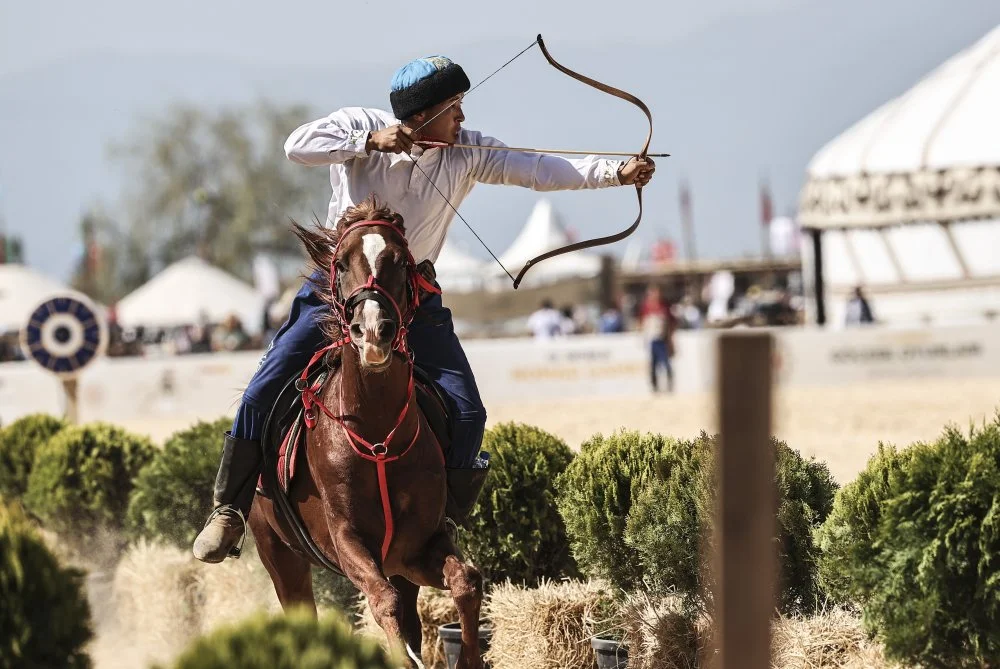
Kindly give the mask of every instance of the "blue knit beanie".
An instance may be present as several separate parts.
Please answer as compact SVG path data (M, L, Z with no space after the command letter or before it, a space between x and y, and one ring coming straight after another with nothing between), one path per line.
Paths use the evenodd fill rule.
M413 60L397 70L392 79L390 87L390 100L394 115L402 120L442 102L458 94L470 90L471 84L463 69L444 56L430 56Z

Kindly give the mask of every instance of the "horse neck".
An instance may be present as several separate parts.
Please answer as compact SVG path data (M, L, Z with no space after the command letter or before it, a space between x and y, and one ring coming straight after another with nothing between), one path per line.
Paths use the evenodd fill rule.
M408 397L410 370L408 363L397 355L393 353L393 361L387 370L375 373L365 370L360 363L360 353L351 345L344 347L340 377L339 392L344 414L350 417L350 426L367 440L382 441L395 425ZM411 431L400 425L398 436L393 441L393 451ZM410 423L416 413L411 410L405 422Z

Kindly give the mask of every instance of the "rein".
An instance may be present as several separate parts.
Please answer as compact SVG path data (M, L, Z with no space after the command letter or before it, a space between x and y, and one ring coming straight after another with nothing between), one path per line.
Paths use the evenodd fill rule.
M353 451L360 457L376 464L380 494L386 528L381 551L383 563L387 555L394 533L394 526L386 473L386 465L404 457L418 440L420 433L419 419L413 437L403 450L394 456L388 454L397 432L408 416L414 393L413 357L407 345L406 334L419 305L420 289L433 293L440 293L440 289L429 282L418 272L412 256L407 248L407 285L409 299L405 313L388 292L378 283L373 273L367 281L342 300L339 294L336 261L341 244L349 232L361 227L383 226L392 228L402 236L401 228L394 223L383 221L362 221L348 226L340 235L331 263L331 287L334 291L334 305L339 312L343 337L316 352L301 374L296 386L301 392L305 423L308 429L313 429L318 423L317 408L340 425ZM329 352L353 343L349 333L349 312L353 313L354 305L371 298L382 304L387 303L392 306L397 322L397 329L391 349L403 355L408 365L408 379L406 399L395 423L383 441L371 444L348 426L344 403L343 381L339 393L340 415L334 413L316 396L321 389L321 384L309 385L308 376L313 365Z

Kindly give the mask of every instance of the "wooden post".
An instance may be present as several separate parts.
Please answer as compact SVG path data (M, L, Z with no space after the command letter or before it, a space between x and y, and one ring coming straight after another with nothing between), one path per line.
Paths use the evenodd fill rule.
M715 574L714 613L717 637L715 661L710 664L718 669L768 669L770 665L770 626L776 601L775 596L777 556L774 542L776 506L774 453L770 445L772 404L772 335L759 332L735 332L721 335L718 341L718 371L717 390L719 437L716 456L719 495L715 528Z
M823 265L822 236L822 230L818 229L814 229L809 232L812 238L814 279L813 286L815 294L816 316L817 325L824 325L826 321L825 288L825 281Z
M71 377L62 379L62 383L66 399L66 410L64 418L71 424L77 424L78 420L78 381L76 377Z

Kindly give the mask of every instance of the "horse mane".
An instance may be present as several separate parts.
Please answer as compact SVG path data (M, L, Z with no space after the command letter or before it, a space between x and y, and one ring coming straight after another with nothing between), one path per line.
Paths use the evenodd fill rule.
M400 232L404 233L404 224L402 216L392 211L389 207L381 205L373 193L362 202L347 209L334 228L324 227L318 220L315 225L309 228L304 227L293 221L292 225L294 233L302 243L308 257L308 273L305 278L313 283L316 294L329 308L321 319L319 324L328 340L335 341L342 337L342 327L340 313L335 307L335 291L330 284L330 271L337 245L344 230L352 224L366 220L390 222L397 226ZM309 277L317 271L322 279L316 280Z

